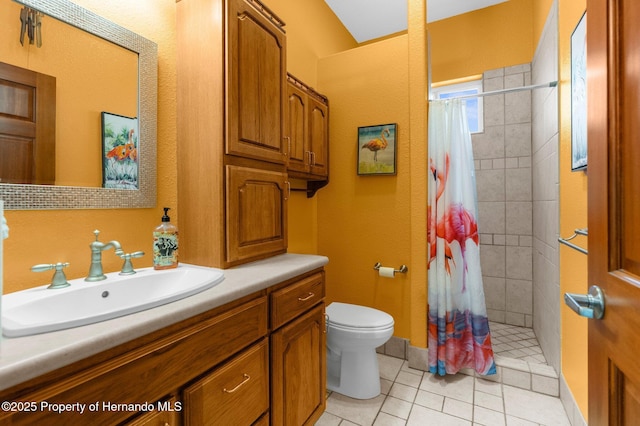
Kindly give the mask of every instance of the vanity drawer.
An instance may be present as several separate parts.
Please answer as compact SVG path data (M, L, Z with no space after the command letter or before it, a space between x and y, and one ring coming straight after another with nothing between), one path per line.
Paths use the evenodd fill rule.
M222 366L207 376L185 389L183 393L185 405L185 425L214 425L251 424L269 409L269 361L267 340L264 339Z
M271 309L271 327L273 331L315 305L323 299L325 295L324 272L318 272L303 279L271 293L270 305Z

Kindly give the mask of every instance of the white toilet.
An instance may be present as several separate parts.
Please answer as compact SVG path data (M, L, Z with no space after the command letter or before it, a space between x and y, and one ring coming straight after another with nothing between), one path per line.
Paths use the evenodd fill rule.
M327 388L331 390L352 398L361 399L368 399L380 395L380 378L376 348L387 342L393 334L394 328L394 318L386 313L376 309L352 304L333 302L326 308L327 322Z

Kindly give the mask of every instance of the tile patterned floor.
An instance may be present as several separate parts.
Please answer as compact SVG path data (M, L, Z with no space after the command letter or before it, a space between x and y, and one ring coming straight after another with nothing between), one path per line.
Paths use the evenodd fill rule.
M496 382L461 374L442 378L417 370L409 368L407 362L401 359L378 354L380 369L382 392L380 396L367 400L352 399L336 393L328 393L326 410L315 426L349 426L356 425L393 426L397 425L416 426L482 425L491 426L533 426L537 425L554 426L571 425L560 399Z
M518 359L536 364L548 364L532 329L523 327L492 322L490 322L490 327L494 354L509 358Z

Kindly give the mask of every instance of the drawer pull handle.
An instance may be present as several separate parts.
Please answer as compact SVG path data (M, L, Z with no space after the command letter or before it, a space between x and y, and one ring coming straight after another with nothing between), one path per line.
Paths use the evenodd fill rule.
M245 384L250 380L250 377L247 373L243 374L244 380L232 389L229 390L225 388L223 388L223 391L226 393L233 393L239 389L239 388Z
M298 297L298 301L306 301L314 297L316 295L314 294L315 293L309 292L307 296L303 297Z

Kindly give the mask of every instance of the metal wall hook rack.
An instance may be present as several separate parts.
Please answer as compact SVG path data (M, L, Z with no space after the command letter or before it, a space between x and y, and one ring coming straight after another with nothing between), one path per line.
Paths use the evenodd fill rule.
M574 230L574 234L567 238L558 237L558 241L563 244L580 252L586 255L589 255L587 250L569 241L579 236L588 236L588 228L578 228Z
M406 273L408 272L408 268L405 264L401 265L399 269L394 269L394 273ZM382 263L378 262L374 265L373 269L377 271L382 267Z

